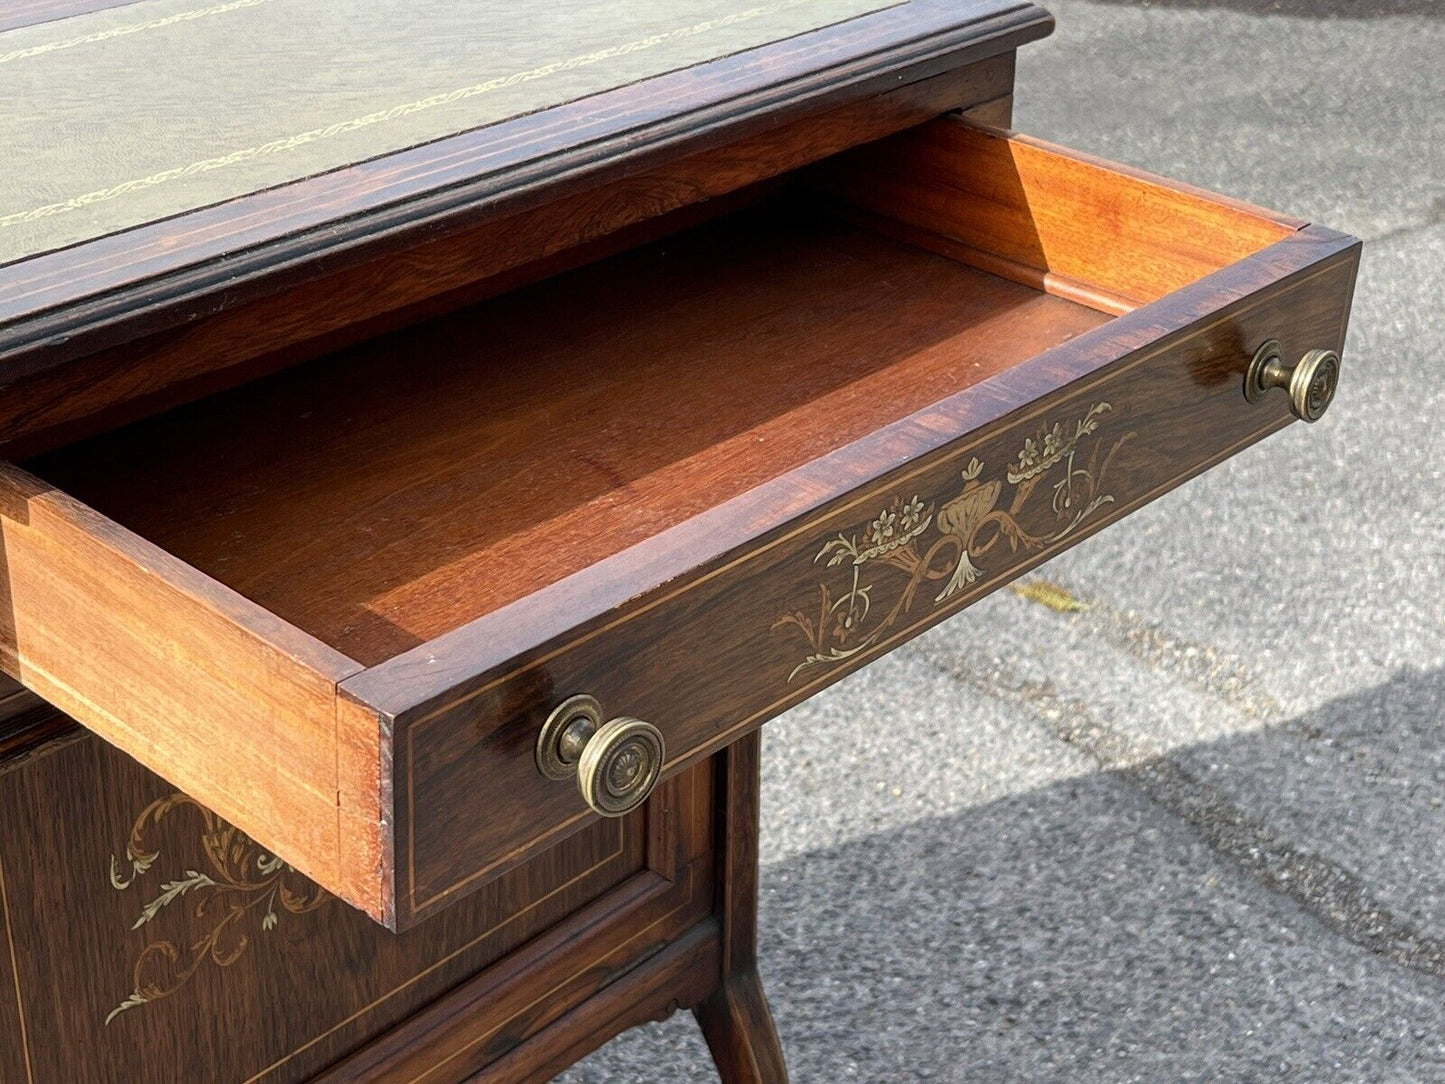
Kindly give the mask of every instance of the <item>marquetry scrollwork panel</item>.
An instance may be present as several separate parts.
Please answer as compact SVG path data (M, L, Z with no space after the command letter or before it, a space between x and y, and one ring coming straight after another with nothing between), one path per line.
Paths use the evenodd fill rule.
M175 793L151 803L136 817L122 859L111 855L108 880L120 892L147 891L131 930L142 930L168 908L187 911L187 936L180 941L161 938L149 941L135 958L133 988L105 1017L108 1026L119 1014L175 994L205 965L229 969L248 951L254 941L276 929L284 915L301 916L331 902L334 898L185 794ZM176 855L167 867L162 846L154 838L161 823L179 811L197 824L195 840L202 860L193 865Z
M1039 552L1065 539L1116 498L1107 485L1115 453L1136 434L1130 431L1111 437L1104 431L1112 406L1100 400L1078 418L1046 425L1024 440L1012 462L991 472L977 456L971 457L952 487L935 493L898 495L876 508L870 519L823 542L813 561L825 570L818 583L816 608L785 611L772 626L806 642L805 655L788 673L789 684L806 672L833 667L869 650L906 622L915 611L943 605L964 588L984 578L994 554L1007 551L1006 564L1016 563L1018 556Z

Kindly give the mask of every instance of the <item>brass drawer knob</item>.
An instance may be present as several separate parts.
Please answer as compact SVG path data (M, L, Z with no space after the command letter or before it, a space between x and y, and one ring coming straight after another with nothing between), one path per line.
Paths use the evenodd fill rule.
M1279 387L1287 391L1292 412L1296 417L1308 422L1318 421L1332 402L1338 379L1340 359L1335 351L1324 349L1311 349L1293 364L1285 363L1280 342L1269 339L1256 352L1246 375L1245 396L1251 403L1260 400L1273 388Z
M622 816L641 805L649 796L658 780L665 755L663 734L652 724L634 718L620 717L604 722L600 703L589 695L570 696L552 711L540 732L535 755L540 772L549 779L563 780L575 777L581 796L595 812L608 817Z

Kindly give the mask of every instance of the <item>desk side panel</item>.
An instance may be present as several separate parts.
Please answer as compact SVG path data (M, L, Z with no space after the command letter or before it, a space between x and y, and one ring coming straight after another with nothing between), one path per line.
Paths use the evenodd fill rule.
M581 910L612 900L612 911L627 916L627 899L668 889L662 879L648 872L648 830L643 816L595 825L408 934L395 935L324 891L229 823L106 743L72 723L67 733L0 767L0 881L4 890L4 940L0 942L0 1073L8 1084L106 1084L143 1079L151 1084L298 1084L363 1048L475 974L493 966ZM633 929L625 919L616 926L619 936Z

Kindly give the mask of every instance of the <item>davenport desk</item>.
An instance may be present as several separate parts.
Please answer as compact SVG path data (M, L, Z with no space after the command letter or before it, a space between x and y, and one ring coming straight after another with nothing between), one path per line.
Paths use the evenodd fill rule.
M725 1082L778 1084L787 1073L755 969L759 726L1063 549L1297 418L1318 419L1334 394L1359 245L1332 231L1010 132L1015 51L1052 28L1046 12L1020 0L669 0L665 3L396 0L13 0L0 10L0 662L8 676L0 719L0 1079L9 1084L543 1081L623 1029L684 1007L695 1012Z

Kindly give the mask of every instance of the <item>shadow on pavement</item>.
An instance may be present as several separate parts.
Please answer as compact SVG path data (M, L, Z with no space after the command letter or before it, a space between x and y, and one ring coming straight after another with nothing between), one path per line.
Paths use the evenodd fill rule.
M1445 830L1438 799L1445 776L1445 671L1405 671L1384 685L1336 701L1284 725L1019 795L951 817L924 821L764 868L763 970L795 1080L1107 1081L1204 1079L1334 1081L1381 1079L1365 1068L1389 1066L1392 1080L1445 1080Z

